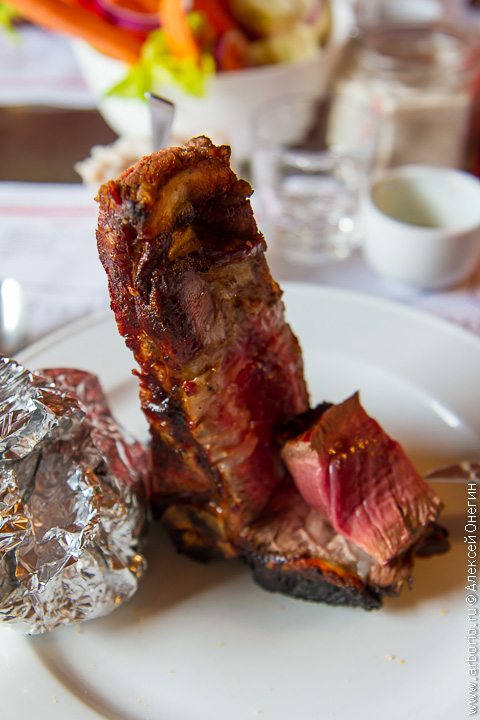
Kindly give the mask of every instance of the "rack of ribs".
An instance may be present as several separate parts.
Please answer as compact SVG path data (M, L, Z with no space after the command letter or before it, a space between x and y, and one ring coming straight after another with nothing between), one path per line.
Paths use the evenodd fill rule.
M138 363L141 405L149 423L153 464L152 505L165 524L177 549L199 560L240 557L253 569L254 577L262 586L301 598L378 608L383 594L397 593L409 577L414 553L421 543L425 554L440 506L427 487L423 489L429 510L396 555L386 562L370 555L334 527L325 512L308 502L298 489L281 455L282 432L292 418L307 413L309 403L299 342L285 320L280 288L271 276L265 256L266 245L257 227L249 200L252 188L231 170L229 147L215 146L206 137L198 137L180 147L168 148L140 160L137 164L100 188L97 239L100 258L108 277L111 304L119 330Z

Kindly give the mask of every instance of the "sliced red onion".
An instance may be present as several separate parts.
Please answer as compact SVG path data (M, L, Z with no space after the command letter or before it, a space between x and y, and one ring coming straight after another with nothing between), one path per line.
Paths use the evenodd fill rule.
M104 18L116 25L130 31L144 33L148 33L160 26L159 13L143 13L117 6L109 0L93 0L93 6Z

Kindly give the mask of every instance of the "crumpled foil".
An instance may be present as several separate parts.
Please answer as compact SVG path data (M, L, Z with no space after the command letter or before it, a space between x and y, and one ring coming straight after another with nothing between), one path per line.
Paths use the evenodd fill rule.
M142 551L147 515L145 498L148 491L148 459L146 449L122 430L111 416L97 377L83 371L67 369L51 369L35 375L8 358L0 357L0 620L16 624L26 634L38 634L69 623L91 619L107 614L133 595L146 566Z

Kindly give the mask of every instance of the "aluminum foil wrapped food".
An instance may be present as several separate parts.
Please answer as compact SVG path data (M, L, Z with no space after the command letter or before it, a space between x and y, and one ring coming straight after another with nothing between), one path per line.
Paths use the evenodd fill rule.
M70 369L50 369L38 374L30 372L13 360L0 356L0 619L15 624L26 634L42 633L59 626L105 615L133 595L146 566L142 551L147 518L146 501L149 462L145 448L122 430L112 417L98 379L89 373Z

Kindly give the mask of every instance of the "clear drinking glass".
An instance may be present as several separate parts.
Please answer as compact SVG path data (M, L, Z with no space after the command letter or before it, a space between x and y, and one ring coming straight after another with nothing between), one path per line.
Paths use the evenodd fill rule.
M480 60L478 30L470 26L459 0L357 0L358 36L358 55L350 78L343 81L342 90L346 96L363 91L378 107L382 120L375 166L381 168L411 163L464 167L473 97L475 90L474 84L480 70Z
M335 104L328 100L314 100L290 95L264 107L257 117L254 129L254 148L252 171L258 215L270 249L295 264L318 264L327 260L347 258L360 243L359 212L360 193L368 173L369 161L372 155L373 125L364 134L359 127L357 141L353 142L349 133L350 146L342 144L342 128L335 121Z

